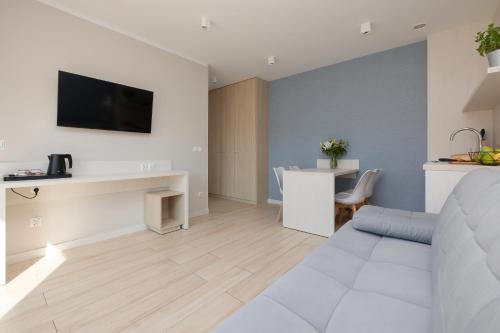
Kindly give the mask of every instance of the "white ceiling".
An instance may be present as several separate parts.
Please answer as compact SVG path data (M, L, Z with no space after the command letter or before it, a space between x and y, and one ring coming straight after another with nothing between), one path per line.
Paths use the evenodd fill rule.
M216 87L253 77L260 77L266 80L272 80L380 51L424 40L427 34L479 19L492 18L499 0L39 0L44 3L195 61L210 66L210 72L218 77ZM372 35L360 36L360 23L371 20L375 26ZM208 16L214 22L211 31L205 33L200 27L201 16ZM278 63L273 66L267 65L267 58L270 54L278 57ZM427 28L421 31L413 31L412 27L419 23L427 23Z

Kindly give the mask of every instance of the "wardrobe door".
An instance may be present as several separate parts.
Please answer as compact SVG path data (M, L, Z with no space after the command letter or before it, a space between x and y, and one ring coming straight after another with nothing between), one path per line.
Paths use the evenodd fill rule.
M209 179L208 178L209 193L220 195L222 194L221 189L221 182L222 170L221 171L222 158L222 89L217 89L209 92L209 120L208 153L209 161L208 165Z
M221 161L221 190L223 196L236 197L235 188L235 155L236 121L236 113L238 105L238 100L236 94L235 86L231 85L222 89L222 107L221 122L222 124L221 139L222 156Z
M235 95L237 99L236 125L235 148L235 194L237 198L248 201L255 202L257 198L256 179L256 84L256 80L253 79L244 81L235 85Z

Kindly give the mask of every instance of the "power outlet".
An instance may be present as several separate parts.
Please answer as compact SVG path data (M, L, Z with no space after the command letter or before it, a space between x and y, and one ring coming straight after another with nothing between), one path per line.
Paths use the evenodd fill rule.
M30 228L40 228L42 225L42 217L38 216L37 216L30 218Z
M141 163L139 167L140 169L140 171L150 171L154 169L155 169L155 163L154 163L148 162L150 163Z

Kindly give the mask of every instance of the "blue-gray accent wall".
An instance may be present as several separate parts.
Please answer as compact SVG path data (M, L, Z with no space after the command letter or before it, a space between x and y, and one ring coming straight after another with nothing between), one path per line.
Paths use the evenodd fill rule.
M284 78L270 82L269 87L269 195L271 199L282 200L272 167L295 165L302 167L315 167L316 158L326 158L320 150L319 142L333 136L348 140L350 144L349 152L344 158L359 159L361 171L380 167L385 171L376 186L373 203L386 207L424 211L424 174L422 168L427 156L427 45L425 41L409 45ZM338 188L343 189L354 186L354 181L338 179Z

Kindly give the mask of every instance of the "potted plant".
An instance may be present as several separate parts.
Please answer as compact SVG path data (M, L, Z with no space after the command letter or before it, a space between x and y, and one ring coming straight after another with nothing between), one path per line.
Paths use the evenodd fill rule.
M482 32L478 32L476 36L476 42L480 44L477 50L481 56L487 56L490 67L495 67L500 66L500 26L496 26L492 23L488 25L487 31Z
M338 164L338 158L344 155L347 151L348 146L348 142L342 139L338 140L333 137L323 142L320 142L320 146L323 153L330 157L330 166L332 169L337 168Z

